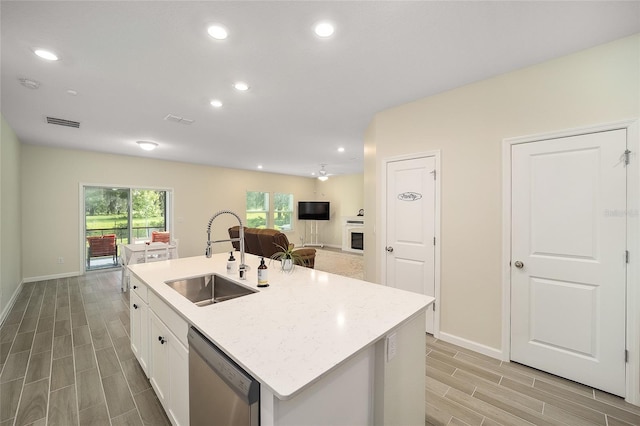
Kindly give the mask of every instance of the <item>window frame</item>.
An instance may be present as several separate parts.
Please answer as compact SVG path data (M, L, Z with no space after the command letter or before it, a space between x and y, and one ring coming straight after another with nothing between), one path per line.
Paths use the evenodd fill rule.
M274 203L271 215L273 220L273 227L275 230L276 222L276 214L286 214L290 215L289 228L278 228L282 232L289 232L294 230L294 212L295 214L294 193L273 192L273 199ZM289 205L290 209L286 210L276 210L275 203L276 205L276 198L279 196L289 196Z
M259 214L261 218L264 214L264 228L269 228L270 220L270 214L271 198L269 192L261 191L253 191L247 190L245 196L245 225L248 227L253 227L260 228L263 226L250 226L249 223L250 222L249 215L250 213L254 215ZM263 201L263 207L266 207L266 210L259 210L257 209L253 210L249 210L248 202L249 194L262 194L267 199Z
M264 228L271 229L276 229L276 214L282 213L289 214L291 218L289 228L278 229L282 232L293 232L295 228L295 199L293 193L279 192L259 191L247 190L245 197L245 225L248 227L256 227L250 225L249 214L255 215L257 213L264 215L265 221ZM265 204L268 210L249 210L248 205L248 199L251 194L264 194L267 198ZM275 202L276 196L282 196L282 195L290 197L290 210L280 210L276 211L275 206ZM258 228L262 227L261 224Z

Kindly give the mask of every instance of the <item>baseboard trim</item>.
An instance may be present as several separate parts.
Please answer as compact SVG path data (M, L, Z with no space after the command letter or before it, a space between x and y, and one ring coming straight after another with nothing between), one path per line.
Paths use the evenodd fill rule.
M24 283L42 281L56 279L73 277L82 275L77 271L72 272L59 274L48 275L44 276L34 277L25 278L23 281Z
M502 351L498 349L487 346L473 341L450 334L445 332L440 331L438 338L444 341L479 353L502 361Z
M10 311L13 307L17 298L17 297L21 290L25 281L23 280L22 280L11 297L8 304L6 306L2 311L0 314L0 324L1 326L4 322Z

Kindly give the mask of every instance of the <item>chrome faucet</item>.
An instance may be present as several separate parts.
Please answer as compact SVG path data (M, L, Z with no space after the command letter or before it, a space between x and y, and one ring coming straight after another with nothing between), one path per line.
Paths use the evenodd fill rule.
M248 265L245 264L244 230L241 218L235 213L229 210L221 210L214 214L209 220L207 228L207 244L205 254L207 258L211 258L212 254L212 249L211 245L214 243L239 241L241 260L240 258L239 273L239 279L246 279L246 273L249 269ZM211 226L214 219L223 214L229 214L238 219L239 225L239 238L238 238L211 241Z

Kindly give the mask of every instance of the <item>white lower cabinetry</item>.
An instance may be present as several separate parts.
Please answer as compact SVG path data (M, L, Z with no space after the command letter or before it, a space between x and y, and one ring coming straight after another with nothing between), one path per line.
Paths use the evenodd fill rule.
M189 422L188 407L189 403L188 396L189 392L188 383L188 351L152 309L150 313L151 355L152 362L150 376L150 382L173 424L187 426Z
M188 356L187 341L188 323L151 292L147 292L147 287L132 275L131 280L130 306L131 318L131 348L141 366L147 375L154 390L172 424L176 426L189 426L189 413Z
M140 298L133 290L130 294L130 316L131 330L130 334L131 338L131 348L139 362L146 376L149 377L148 358L149 360L148 349L148 304Z
M170 384L169 371L170 366L168 354L168 342L172 339L169 331L159 318L152 311L149 320L151 341L150 348L150 354L153 361L152 367L150 373L150 382L159 400L166 409L169 404L169 396L170 398L169 388Z

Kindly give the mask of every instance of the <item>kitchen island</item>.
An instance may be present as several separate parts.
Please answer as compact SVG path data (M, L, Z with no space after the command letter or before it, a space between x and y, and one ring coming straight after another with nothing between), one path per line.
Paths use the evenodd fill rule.
M269 287L257 288L258 257L247 254L248 279L240 281L237 275L226 275L226 254L216 254L212 258L194 257L131 266L132 278L132 315L147 303L149 311L141 317L132 317L132 348L149 377L172 422L188 424L188 395L184 397L184 367L187 328L193 326L260 383L260 417L262 426L293 424L389 424L424 424L425 340L425 311L434 298L298 266L292 273L279 272L277 261L269 264ZM223 275L258 292L246 296L203 307L196 306L164 282L211 273ZM179 342L162 362L154 361L157 330L163 330ZM160 365L166 365L174 374L179 390L172 392L160 382L172 383L171 378L156 378L153 372ZM146 322L152 331L145 338Z

